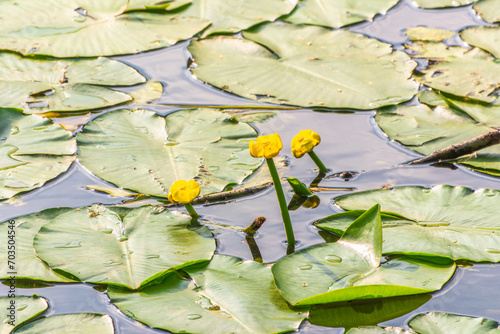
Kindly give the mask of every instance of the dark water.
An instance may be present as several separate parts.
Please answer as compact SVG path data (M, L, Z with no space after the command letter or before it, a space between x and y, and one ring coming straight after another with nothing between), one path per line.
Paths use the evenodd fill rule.
M310 128L321 134L323 143L314 150L333 171L358 171L359 176L348 182L338 178L321 181L323 186L354 187L360 190L379 188L385 185L395 186L412 185L431 186L439 184L461 185L476 189L487 188L500 189L500 179L479 174L460 167L455 170L425 166L398 168L398 164L419 156L390 140L374 125L373 112L342 113L338 112L314 112L310 110L280 111L277 116L255 126L263 133L279 132L284 143L283 154L290 152L290 141L299 130ZM116 58L138 68L146 77L163 83L165 92L157 104L206 105L252 105L259 104L223 92L193 79L186 67L188 56L186 41L167 49ZM431 300L415 311L402 317L386 322L381 325L403 326L414 314L429 311L440 311L488 318L500 321L500 293L497 282L500 275L500 265L477 264L469 268L459 268L454 278L440 291L436 292ZM258 194L240 199L229 204L197 207L199 214L220 223L247 227L257 216L264 216L268 219L257 235L256 240L265 262L272 262L286 255L283 243L285 236L277 201L272 188ZM408 27L422 25L459 31L466 26L487 24L476 17L470 6L440 10L421 10L405 0L401 2L384 16L377 16L374 21L351 26L351 30L392 43L397 50L405 40L403 30ZM3 220L53 207L67 206L76 207L95 203L114 204L122 200L84 189L83 186L107 183L92 175L77 162L63 175L40 188L20 197L24 205L8 204L0 205L0 216ZM33 289L17 289L18 294L30 295L36 293L49 299L50 309L45 315L85 312L97 312L109 314L113 318L117 333L166 333L162 331L151 329L127 317L111 304L106 294L98 291L88 284L61 284L50 287ZM316 209L301 209L291 212L296 237L300 242L298 249L324 242L311 222L341 210L331 205L331 199L347 191L319 192L321 203ZM229 230L217 230L218 253L253 259L242 234ZM310 183L316 175L311 159L295 160L284 176L295 176L305 183ZM301 333L342 333L343 329L325 328L304 323ZM147 107L163 115L176 108L155 105ZM8 288L0 284L0 292L5 296ZM65 122L78 124L80 118L73 118ZM291 197L289 188L285 186L285 192Z

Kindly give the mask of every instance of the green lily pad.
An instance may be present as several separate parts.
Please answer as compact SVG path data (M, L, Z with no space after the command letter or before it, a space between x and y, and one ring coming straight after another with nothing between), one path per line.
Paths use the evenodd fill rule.
M409 326L418 333L433 334L449 333L462 334L474 333L475 334L496 334L500 333L500 326L498 322L489 319L477 317L470 317L438 312L430 312L426 314L420 314L411 319L407 326Z
M262 163L261 159L252 158L248 152L248 142L256 137L256 131L247 124L239 123L223 113L209 109L191 109L175 112L162 118L152 111L140 110L120 110L108 113L97 118L85 126L82 132L76 136L80 151L79 159L84 166L98 176L121 187L144 194L162 197L167 197L170 186L177 180L183 179L187 180L194 179L200 184L203 194L221 191L226 185L240 182Z
M47 300L44 299L35 295L31 297L18 295L14 297L4 296L0 297L0 306L3 312L2 317L2 322L0 322L0 334L9 334L14 328L19 326L28 320L42 313L48 309L48 305ZM14 308L14 320L10 316L11 312L10 311L13 306Z
M431 42L421 41L415 41L410 44L405 44L405 48L411 52L410 56L414 58L427 58L431 60L439 60L443 58L452 57L461 57L471 50L464 48L460 46L449 46L442 43Z
M429 255L445 256L455 260L462 259L477 261L500 262L500 225L496 219L500 196L500 191L484 189L474 191L465 187L457 187L442 185L430 189L419 187L399 187L392 189L372 190L343 196L336 198L335 203L349 211L327 217L314 224L318 227L341 235L349 224L359 217L365 209L379 202L386 214L382 214L383 234L384 239L383 248L384 254Z
M209 25L211 21L195 17L179 17L166 11L133 11L127 12L128 0L122 0L86 3L82 5L78 0L59 1L53 0L36 0L28 2L18 2L14 0L7 0L0 3L0 19L2 23L0 30L0 49L11 50L26 55L49 55L57 57L90 57L108 55L128 54L170 46L181 40L188 39Z
M134 104L148 104L160 98L163 92L163 86L160 82L154 81L148 81L144 86L135 91L131 93L131 95L134 101Z
M86 110L101 108L123 103L133 99L128 95L102 86L128 86L144 82L145 78L133 68L118 61L102 58L87 60L61 60L53 61L40 59L24 58L11 53L2 53L0 57L0 107L21 108L26 113L39 113ZM95 71L99 71L99 76L94 75Z
M477 1L478 0L414 0L414 1L417 5L418 6L422 8L435 8L456 7L471 4Z
M458 96L489 103L494 101L498 97L491 93L500 87L500 63L496 62L493 58L488 56L482 51L471 50L460 55L460 51L456 52L456 47L452 51L454 57L446 57L429 66L419 74L413 76L423 84L434 89Z
M283 15L290 13L297 3L297 0L254 0L250 1L240 0L233 0L229 1L225 0L193 0L191 4L179 13L180 17L199 17L210 21L211 25L202 33L205 36L218 33L235 33L261 23L268 21L273 21Z
M387 327L371 326L369 326L365 327L353 328L346 332L346 334L415 334L413 333L415 332L402 329L403 328L389 326Z
M84 334L92 333L107 334L114 334L114 329L113 322L110 316L96 313L78 313L74 314L69 314L57 315L39 319L28 324L15 329L12 334L28 334L51 333L61 333Z
M40 260L36 255L33 248L33 240L36 234L42 226L50 221L54 217L67 211L69 209L50 209L37 213L18 217L13 219L15 235L16 257L14 268L16 273L16 279L30 279L43 281L60 282L72 282L74 281L60 275L53 271ZM8 272L12 272L12 268L9 268L8 255L7 251L0 254L0 269L3 274L0 278L5 279L11 278ZM7 221L0 224L0 232L7 237L12 229L8 227L12 225Z
M494 102L489 111L487 106L476 106L472 103L464 102L462 103L450 100L450 105L455 105L459 109L446 107L440 105L431 109L425 105L413 106L399 106L393 110L382 110L377 113L375 119L380 128L392 139L399 142L408 148L422 154L426 155L443 148L469 140L475 137L495 130L498 120L495 116L498 111L496 107L499 102ZM455 161L476 171L494 175L500 175L500 145L495 145L480 150L473 155L458 159ZM482 119L483 123L478 123L468 113ZM491 126L486 123L492 120ZM431 103L439 103L435 100ZM430 99L434 99L431 95Z
M190 0L129 0L126 11L147 10L167 10L169 11L177 9L187 5L192 2Z
M495 57L500 58L500 27L471 27L464 30L460 33L460 37L466 42L471 45L478 47L487 51L494 55ZM500 7L498 3L497 2L497 7Z
M152 327L164 329L174 332L207 333L207 330L214 333L273 333L297 330L306 315L290 309L274 285L270 268L260 263L248 261L244 262L237 258L216 254L208 266L198 269L186 268L192 279L181 279L175 275L168 276L162 283L133 292L112 287L108 291L111 302L127 315Z
M297 24L307 24L318 25L333 28L338 28L347 25L371 19L377 14L385 15L386 12L398 2L398 0L377 0L367 1L359 0L355 1L349 0L334 1L320 0L300 0L296 9L288 16L283 20Z
M428 293L423 295L418 295L370 300L354 301L324 305L318 305L312 306L308 320L313 325L328 327L342 327L346 328L375 325L379 323L400 317L420 307L432 298Z
M417 40L422 41L439 42L452 37L456 34L454 31L445 30L441 29L430 28L423 26L416 27L411 27L406 29L406 34L409 39L413 41Z
M409 77L416 64L403 52L393 51L391 45L362 35L345 31L332 31L323 27L311 26L299 26L288 24L267 24L243 33L245 39L223 36L192 42L188 49L194 57L197 65L192 71L198 78L215 86L250 99L276 103L283 103L307 107L320 106L334 108L370 109L402 102L408 100L417 92L418 85Z
M480 17L489 22L493 23L500 22L500 8L497 0L480 0L472 7Z
M299 251L279 260L272 268L276 285L286 300L293 305L301 305L320 304L360 299L370 299L419 294L430 292L440 289L445 282L453 275L455 268L454 262L443 258L439 259L400 257L381 264L382 242L382 230L379 206L375 205L368 210L350 225L342 237L337 242L317 245Z
M56 217L50 222L42 227L35 237L33 245L37 253L52 269L70 274L82 281L120 285L135 289L175 269L189 265L207 261L211 258L215 249L215 242L211 233L205 226L191 226L191 217L167 210L163 211L153 207L145 207L134 209L123 209L118 213L97 204L89 208L80 208Z
M71 133L52 123L51 121L35 115L23 115L19 110L0 108L0 200L9 198L19 193L31 190L40 187L47 181L66 171L75 158L76 142Z

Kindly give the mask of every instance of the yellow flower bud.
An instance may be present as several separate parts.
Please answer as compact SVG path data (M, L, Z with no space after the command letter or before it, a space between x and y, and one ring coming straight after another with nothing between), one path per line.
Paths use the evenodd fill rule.
M278 155L283 146L281 140L280 136L276 133L270 135L266 135L257 137L257 141L255 143L252 139L249 144L249 149L251 156L257 158L264 157L267 159L272 158Z
M192 202L200 193L200 188L197 182L190 180L189 181L183 180L178 180L170 187L170 191L168 195L168 199L173 203L179 202L184 204Z
M318 145L321 141L320 136L315 132L311 130L301 130L292 140L291 145L292 149L292 153L296 158L300 158L306 154L312 151L314 147Z

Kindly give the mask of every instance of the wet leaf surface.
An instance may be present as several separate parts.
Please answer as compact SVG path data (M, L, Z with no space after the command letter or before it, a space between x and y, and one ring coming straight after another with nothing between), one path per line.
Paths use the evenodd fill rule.
M18 327L30 319L46 311L49 307L46 299L39 297L35 295L30 297L26 296L18 295L13 298L6 296L0 297L0 306L3 311L2 317L2 322L0 322L0 333L5 334L11 333L13 329ZM16 325L14 326L8 323L12 321ZM12 314L11 309L12 309L12 304L15 310ZM14 317L14 319L10 318L11 313Z
M13 333L22 334L56 333L63 333L86 334L90 333L109 334L114 334L114 329L113 322L110 316L96 313L78 313L76 314L67 314L57 315L39 319L14 330Z

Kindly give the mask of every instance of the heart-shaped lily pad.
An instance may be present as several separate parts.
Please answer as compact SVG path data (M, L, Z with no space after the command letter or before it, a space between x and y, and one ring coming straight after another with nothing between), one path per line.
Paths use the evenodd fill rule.
M76 0L59 1L55 0L35 0L27 2L20 2L13 0L8 0L0 2L0 49L16 51L24 55L49 55L57 57L90 57L106 55L128 54L170 46L181 40L188 39L209 25L211 21L195 17L179 17L166 11L128 10L128 0L100 1L83 2Z
M416 65L404 52L393 51L391 45L362 35L341 30L335 31L315 26L301 26L289 24L267 24L243 33L244 39L232 37L218 37L192 42L188 49L194 57L197 65L192 71L198 78L224 90L255 100L277 103L283 103L307 107L320 106L338 108L370 109L399 103L409 99L418 91L418 84L409 76Z
M278 261L272 268L276 284L285 299L294 305L301 305L320 304L359 299L369 299L426 293L440 289L445 282L453 275L455 268L455 263L444 258L423 258L399 257L381 264L382 242L382 230L379 206L375 205L353 222L348 228L340 240L334 243L321 244L300 250Z
M297 330L305 315L296 311L291 310L274 285L270 268L258 262L244 262L237 258L226 256L216 255L208 266L200 268L185 268L191 277L184 280L175 275L168 276L162 283L133 292L111 286L108 293L112 302L127 315L152 327L164 329L177 333L187 332L192 333L207 333L207 331L215 333L279 333Z
M80 151L79 158L82 164L98 176L121 187L145 194L166 198L170 187L175 181L183 179L187 180L194 179L200 184L203 194L221 191L226 185L240 182L262 163L261 159L252 158L248 152L248 142L256 137L256 132L249 124L239 123L226 114L209 109L191 109L175 112L163 118L152 111L140 110L119 110L108 113L97 118L85 126L82 132L76 136Z
M336 204L349 211L327 217L314 224L320 228L340 234L358 217L368 208L375 203L379 203L386 214L382 214L384 244L382 249L385 254L429 255L445 256L455 260L462 259L477 261L500 262L500 224L497 218L500 205L500 191L484 189L475 191L465 187L455 187L447 185L441 185L429 189L421 187L399 187L392 189L373 190L346 195L335 199Z
M9 198L19 193L31 190L41 186L47 181L66 171L75 158L76 142L70 131L66 131L58 125L53 124L50 120L34 115L24 115L17 109L0 109L0 200Z
M120 285L135 289L174 269L189 265L208 261L212 256L215 249L215 242L211 233L205 226L193 226L189 216L152 207L145 207L134 209L121 209L117 212L98 205L92 207L76 209L56 217L50 222L42 227L35 237L33 245L37 253L52 269L70 274L82 281Z

